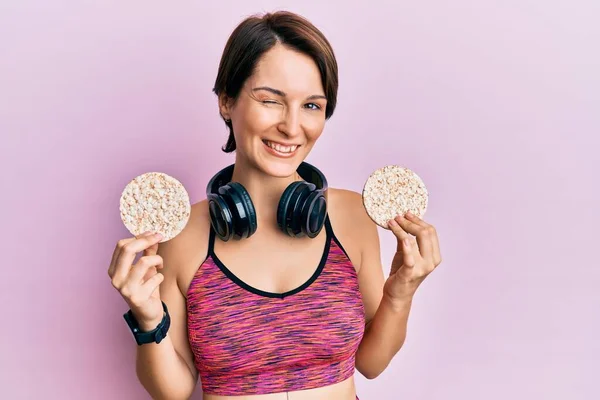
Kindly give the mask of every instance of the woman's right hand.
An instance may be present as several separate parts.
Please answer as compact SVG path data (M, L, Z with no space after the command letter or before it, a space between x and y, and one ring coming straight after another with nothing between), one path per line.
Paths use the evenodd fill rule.
M108 271L112 284L119 292L128 304L142 331L151 331L161 322L164 313L160 297L159 286L165 277L157 270L163 268L163 261L161 256L157 255L158 244L162 238L161 234L146 233L135 237L120 240L115 248ZM145 252L134 265L135 257L141 251Z

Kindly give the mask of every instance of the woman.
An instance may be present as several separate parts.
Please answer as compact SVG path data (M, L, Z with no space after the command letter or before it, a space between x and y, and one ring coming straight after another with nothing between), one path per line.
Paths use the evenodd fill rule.
M237 153L233 167L220 171L208 185L207 199L193 205L189 223L179 236L158 246L161 236L150 233L118 241L109 271L112 283L131 307L125 317L138 342L137 377L153 399L188 399L200 378L205 400L246 399L267 400L357 399L353 377L355 368L370 380L380 375L403 344L412 297L423 279L441 262L435 228L410 214L390 221L389 227L399 242L389 277L385 280L380 259L377 227L367 216L359 193L328 187L317 169L303 162L322 133L325 123L335 109L338 81L336 60L327 39L309 22L293 13L281 12L246 19L233 32L225 48L215 85L220 113L231 133L223 151ZM302 211L301 202L313 207ZM144 255L134 263L137 253Z

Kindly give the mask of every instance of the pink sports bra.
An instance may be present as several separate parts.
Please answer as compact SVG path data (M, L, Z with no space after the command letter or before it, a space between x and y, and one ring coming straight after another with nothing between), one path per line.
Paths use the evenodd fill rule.
M215 232L211 229L207 257L194 275L187 294L188 336L204 393L219 395L253 395L310 389L338 383L352 376L355 370L355 354L364 334L365 314L355 269L335 234L327 217L325 223L327 239L319 265L309 280L296 289L283 293L266 292L250 286L242 281L221 262L214 252Z

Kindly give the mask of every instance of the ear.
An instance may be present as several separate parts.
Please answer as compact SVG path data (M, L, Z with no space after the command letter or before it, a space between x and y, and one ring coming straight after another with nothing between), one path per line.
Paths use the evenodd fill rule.
M218 98L219 108L220 113L223 119L228 120L232 119L231 118L232 105L233 101L224 93L221 93Z

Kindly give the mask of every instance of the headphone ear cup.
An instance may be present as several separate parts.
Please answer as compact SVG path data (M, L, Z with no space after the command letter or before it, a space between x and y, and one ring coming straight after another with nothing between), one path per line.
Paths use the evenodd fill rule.
M315 184L299 181L289 185L283 193L279 204L278 213L278 223L282 231L293 237L302 237L304 234L302 227L305 224L303 220L302 213L306 200L316 188Z
M306 209L307 201L314 192L315 188L313 184L307 183L309 184L304 183L301 192L299 188L298 194L295 199L292 197L290 205L292 207L291 212L291 229L294 237L300 237L306 236L306 232L305 227L307 223L304 210Z
M327 213L327 205L326 200L323 194L314 190L305 201L302 210L302 232L312 239L319 234L324 225Z
M302 213L304 205L312 190L310 186L303 182L292 194L290 200L288 207L289 216L288 233L290 236L297 237L303 237L304 233L302 228L304 224Z
M219 238L224 241L228 241L232 237L233 231L233 216L226 201L224 200L222 196L215 194L211 194L207 195L209 211L210 221L214 231Z
M241 197L241 204L243 208L246 215L248 226L248 232L246 237L250 237L256 232L257 228L257 220L256 211L252 201L247 191L244 186L237 182L230 183L231 188L235 193Z
M301 182L293 182L285 189L280 198L277 211L277 223L281 231L289 235L288 229L288 225L290 221L287 220L289 215L288 211L291 195Z
M252 203L248 204L249 197L243 186L238 183L230 183L219 188L219 192L227 204L232 216L232 231L230 236L237 240L251 236L253 232L250 213L254 210ZM245 192L247 196L243 196Z

